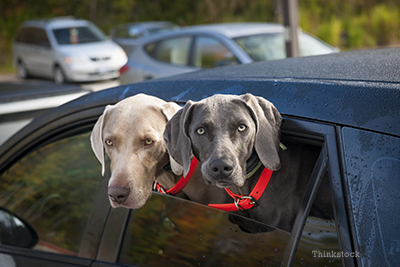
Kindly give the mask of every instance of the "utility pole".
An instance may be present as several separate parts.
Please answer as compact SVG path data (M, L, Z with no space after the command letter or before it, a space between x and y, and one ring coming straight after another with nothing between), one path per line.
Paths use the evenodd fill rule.
M285 31L284 35L285 37L285 41L286 51L287 57L297 57L301 54L299 54L298 31L299 27L298 6L298 0L282 0L282 6L284 23Z

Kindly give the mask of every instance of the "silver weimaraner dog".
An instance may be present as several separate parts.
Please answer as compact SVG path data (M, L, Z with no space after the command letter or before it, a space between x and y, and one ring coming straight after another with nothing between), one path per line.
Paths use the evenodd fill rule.
M139 94L125 99L114 105L107 106L95 125L91 135L91 142L93 151L102 165L102 174L105 174L105 161L104 150L111 160L110 166L111 174L108 186L108 193L110 201L112 207L121 207L137 209L142 207L151 196L153 183L156 179L167 189L173 186L181 177L163 168L170 162L163 137L163 133L167 122L181 107L175 103L164 101L155 97L143 94ZM189 184L177 195L206 205L208 200L222 201L227 198L217 193L218 189L205 185L201 178L200 170L196 170Z
M249 171L249 165L254 165L254 158L267 168L274 171L268 185L258 201L258 204L247 210L237 211L242 215L281 229L290 231L292 227L309 178L319 153L319 148L304 149L301 144L285 143L288 149L282 152L280 148L280 130L282 119L280 114L273 104L263 98L247 94L242 96L226 95L215 95L197 102L188 101L184 108L178 111L167 124L164 135L170 155L182 168L174 167L174 172L188 172L190 160L194 156L202 163L201 170L202 176L206 184L215 186L219 188L228 188L234 193L248 196L256 184L263 168L258 169L251 178L245 177ZM245 225L247 232L258 232L250 225Z

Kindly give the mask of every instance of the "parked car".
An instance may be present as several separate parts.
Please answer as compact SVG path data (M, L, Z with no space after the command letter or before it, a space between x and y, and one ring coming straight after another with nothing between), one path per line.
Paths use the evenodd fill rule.
M273 60L286 58L284 34L284 27L278 24L266 23L225 23L221 24L212 24L186 27L176 30L139 39L137 49L128 54L128 63L121 68L120 84L125 84L182 73L190 72L206 68L211 68L269 60ZM299 40L300 56L308 56L338 52L337 49L303 31L299 31Z
M131 53L137 45L140 38L156 33L162 32L180 28L177 24L171 22L165 21L152 21L150 22L139 22L122 24L115 26L111 28L109 34L113 41L117 43L125 50L127 54Z
M321 56L270 61L203 71L118 87L89 94L40 116L0 147L0 231L0 261L4 267L17 266L196 266L395 266L400 255L398 242L400 231L397 226L400 214L400 199L398 194L400 166L400 70L398 66L400 48L350 52ZM111 209L107 197L107 181L111 172L106 171L105 178L101 177L101 167L91 149L89 138L93 126L107 104L113 104L125 98L142 92L182 104L189 100L197 101L215 94L240 94L249 93L266 98L276 105L283 117L282 130L282 143L289 141L318 149L320 154L308 183L296 220L290 233L279 229L251 234L244 232L227 217L235 215L171 196L154 193L148 204L139 210ZM331 185L324 195L333 203L324 207L335 215L332 219L322 219L309 216L309 211L322 183ZM257 228L261 223L241 218Z
M99 28L90 22L85 20L75 19L72 17L57 17L52 19L32 20L24 22L17 30L12 44L13 56L13 62L17 70L18 77L24 79L31 75L36 76L53 79L58 84L68 81L78 82L111 79L120 77L118 71L127 61L127 56L121 47L107 38Z

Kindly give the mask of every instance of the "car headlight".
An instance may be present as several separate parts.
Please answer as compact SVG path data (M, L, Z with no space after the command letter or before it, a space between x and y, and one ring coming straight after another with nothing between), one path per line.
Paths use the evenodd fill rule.
M81 56L66 56L65 58L64 56L64 61L66 64L70 64L81 63L85 61L85 58Z

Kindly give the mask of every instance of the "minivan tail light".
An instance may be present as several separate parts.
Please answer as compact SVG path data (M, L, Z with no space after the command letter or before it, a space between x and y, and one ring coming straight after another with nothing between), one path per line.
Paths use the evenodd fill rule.
M126 72L129 71L130 68L129 65L126 65L122 66L119 70L120 75L121 75Z

